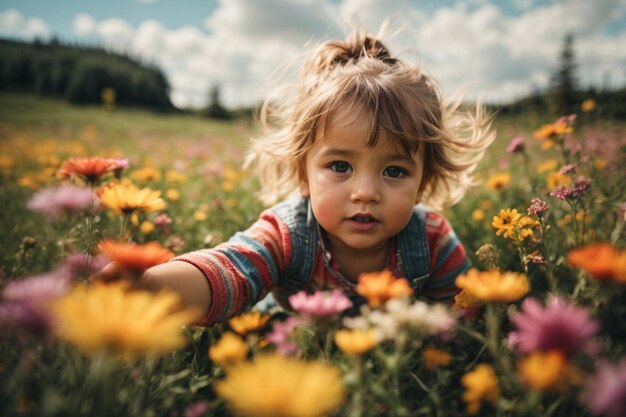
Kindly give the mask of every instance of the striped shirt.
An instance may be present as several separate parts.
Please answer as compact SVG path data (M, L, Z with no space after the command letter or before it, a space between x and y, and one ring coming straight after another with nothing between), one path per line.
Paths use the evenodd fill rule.
M232 239L211 249L204 249L184 254L173 259L191 263L203 272L212 290L211 308L200 324L209 325L223 321L242 312L266 296L272 290L276 299L284 305L287 297L294 292L294 288L281 280L281 273L291 261L293 246L289 226L271 209L263 212L257 221L249 228ZM424 220L430 262L428 279L421 289L420 294L433 301L450 301L459 291L454 282L457 276L469 268L469 263L465 250L447 220L436 212L426 211ZM323 236L315 252L312 274L300 289L308 291L340 289L353 299L359 298L355 291L356 284L344 278ZM397 278L404 277L401 260L402 256L396 249L396 244L392 242L387 267Z

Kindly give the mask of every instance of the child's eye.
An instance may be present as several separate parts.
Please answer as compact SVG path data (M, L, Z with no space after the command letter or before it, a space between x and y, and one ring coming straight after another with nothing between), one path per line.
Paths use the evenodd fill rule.
M329 163L329 168L333 171L339 173L346 173L351 172L351 167L349 163L342 161L335 161L330 164Z
M399 178L408 175L408 172L404 169L400 167L396 166L390 166L385 169L383 173L386 176L393 178Z

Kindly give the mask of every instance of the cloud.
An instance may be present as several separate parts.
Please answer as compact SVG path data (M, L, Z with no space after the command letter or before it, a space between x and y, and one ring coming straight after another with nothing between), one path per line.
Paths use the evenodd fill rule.
M230 107L256 104L269 90L272 81L286 68L283 79L293 80L305 52L323 40L343 37L348 28L359 25L376 33L383 23L389 22L389 29L384 41L393 53L400 54L401 58L419 64L437 80L446 94L462 90L469 99L484 93L485 100L500 103L519 98L547 87L552 73L558 64L558 56L566 33L571 32L575 35L575 48L581 86L600 85L610 81L614 87L625 85L623 70L626 64L626 31L618 24L626 15L626 1L612 0L592 3L587 0L556 1L551 3L535 0L512 0L509 10L497 5L502 2L473 1L459 2L452 6L427 11L411 0L384 2L373 0L220 0L202 27L184 26L171 29L154 20L146 20L134 26L120 18L97 21L83 13L74 18L74 32L83 36L97 36L105 47L130 54L161 67L170 81L172 102L181 107L199 107L206 104L210 87L218 85L224 104ZM37 30L44 32L45 24L39 20L39 28L14 9L0 14L0 31L14 34Z
M5 36L25 40L32 40L37 38L41 39L45 39L49 38L50 31L46 23L39 17L25 18L22 13L14 9L10 9L0 13L0 36Z
M95 19L91 15L80 13L75 16L73 22L73 31L76 35L81 36L88 36L93 34L96 30L97 23Z

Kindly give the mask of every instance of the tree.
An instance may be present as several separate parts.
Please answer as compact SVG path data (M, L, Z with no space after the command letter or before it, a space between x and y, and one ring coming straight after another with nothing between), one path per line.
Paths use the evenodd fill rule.
M218 86L214 86L210 89L209 96L209 103L207 107L204 112L207 117L212 118L226 120L231 118L230 112L223 107L220 102L220 94Z
M576 74L577 67L574 50L574 36L570 33L565 36L562 51L561 49L559 60L559 65L556 71L552 75L551 80L551 84L548 96L550 108L557 115L565 115L577 112L578 108L577 96L578 88L578 82Z

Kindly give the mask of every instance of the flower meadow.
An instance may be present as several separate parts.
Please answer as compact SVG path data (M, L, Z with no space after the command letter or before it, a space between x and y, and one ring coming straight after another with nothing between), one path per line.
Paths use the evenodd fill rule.
M408 282L383 271L361 275L356 289L368 302L358 307L339 291L292 294L289 312L263 302L235 318L210 328L191 325L200 313L180 305L175 293L147 291L136 285L141 272L185 251L216 245L254 221L264 207L253 197L258 183L240 167L241 150L236 147L163 141L125 151L102 139L95 126L85 125L82 135L35 137L4 131L0 166L3 219L0 319L0 416L234 416L265 417L372 416L626 416L626 206L626 126L592 119L586 112L524 125L498 123L498 140L476 173L477 183L462 202L445 210L472 260L473 268L456 279L462 291L449 306L414 297ZM112 259L125 266L123 279L111 283L100 279L99 270Z

